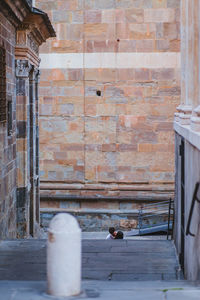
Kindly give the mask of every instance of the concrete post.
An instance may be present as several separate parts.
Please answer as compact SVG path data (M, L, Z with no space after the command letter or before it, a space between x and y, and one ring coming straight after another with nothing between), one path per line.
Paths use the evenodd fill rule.
M75 218L69 214L65 213L60 213L55 216L50 223L48 235L47 254L47 270L48 290L48 294L61 297L72 296L80 294L81 288L81 231L79 226Z

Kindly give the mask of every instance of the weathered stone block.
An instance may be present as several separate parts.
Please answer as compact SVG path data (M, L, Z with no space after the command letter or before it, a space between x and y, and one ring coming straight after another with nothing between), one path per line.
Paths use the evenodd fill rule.
M113 9L108 9L110 10L102 10L102 18L101 22L104 23L115 23L116 13L117 12Z
M180 8L180 2L182 1L178 0L167 0L167 7L172 8Z
M85 22L88 23L101 23L101 22L102 18L102 14L100 10L87 10L85 13ZM104 22L102 22L102 23L106 23Z
M65 1L61 1L57 3L59 10L67 10L71 11L84 9L83 8L83 1L77 0L69 0ZM41 5L41 1L39 0L36 1L38 5Z
M139 24L131 24L129 25L130 33L130 38L135 40L136 39L155 39L156 31L156 25L154 24L146 24L143 23Z
M140 23L144 22L144 11L143 9L139 9L131 8L133 9L129 9L125 10L125 18L126 22L131 23Z
M72 19L72 13L68 11L61 11L63 10L59 11L55 10L53 12L53 22L58 23L71 23Z
M79 40L78 41L74 40L66 40L64 41L54 41L52 42L52 46L51 48L52 52L57 53L80 53L78 52L82 53L83 51L83 41ZM61 70L56 69L52 72L54 73L53 75L54 77L53 80L56 80L55 78L55 75L61 74L61 76L62 76ZM60 79L56 79L58 80L60 80L65 79L62 77L57 77Z
M167 0L152 0L152 7L155 8L167 8Z
M178 39L180 34L179 31L180 31L179 24L177 23L164 23L163 26L164 37L167 39L171 40Z
M89 39L99 40L112 39L114 35L115 31L115 29L114 24L105 24L95 23L93 24L85 24L84 27L84 33L86 38Z
M169 40L156 40L156 47L157 51L161 51L166 52L170 50L170 44Z
M145 39L147 40L137 40L136 43L136 48L137 52L154 52L155 50L155 41L153 40L149 40Z
M165 23L169 22L174 22L175 20L175 11L173 9L169 8L167 9L145 9L144 12L144 22L150 23L153 22L165 22Z
M173 40L175 41L170 41L170 51L173 52L180 52L181 44L180 45L180 40Z
M95 0L95 8L100 9L111 9L113 8L115 4L115 0L100 0L102 1Z
M72 24L83 24L84 22L84 15L82 10L78 11L73 11L72 14Z
M120 220L120 227L124 228L129 229L137 228L137 221L135 220Z

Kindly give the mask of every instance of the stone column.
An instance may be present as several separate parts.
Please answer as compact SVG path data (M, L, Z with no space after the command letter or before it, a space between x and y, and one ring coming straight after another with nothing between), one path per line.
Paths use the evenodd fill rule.
M193 66L191 70L191 71L193 74L193 89L192 87L193 93L192 104L193 108L197 107L199 103L199 0L193 0L193 45Z
M194 2L193 12L194 20L194 28L193 41L194 45L193 50L194 61L193 72L193 87L194 93L193 100L192 105L193 103L193 113L191 119L191 129L195 131L200 131L200 108L199 93L200 75L199 77L200 68L199 51L200 47L199 43L200 43L199 33L199 29L200 19L199 21L200 13L199 14L200 5L199 0L193 0Z
M36 74L35 81L35 98L36 122L36 181L37 179L36 186L36 220L39 225L40 222L40 189L39 170L39 95L38 90L39 86L40 72L38 69Z
M37 182L36 175L36 98L35 92L36 80L36 75L38 71L37 69L33 66L30 73L29 84L29 91L30 113L30 180L31 184L30 197L30 233L33 237L35 234L36 211L36 186Z
M20 238L25 237L29 235L29 218L30 196L30 181L29 148L29 125L30 127L29 120L29 73L31 69L31 66L28 60L16 60L16 104L17 126L17 190L17 237Z
M185 103L186 93L186 0L182 0L181 3L181 17L180 15L181 21L181 102L179 106L177 108L178 114L176 111L175 116L175 121L179 122L179 117L182 111L182 107L183 107Z
M175 120L179 122L183 125L187 125L190 123L190 119L192 108L189 99L189 89L188 82L189 76L188 72L189 64L189 34L188 25L190 21L191 23L191 17L189 14L189 9L192 2L192 0L182 0L181 3L181 104L177 107L178 113L175 114Z

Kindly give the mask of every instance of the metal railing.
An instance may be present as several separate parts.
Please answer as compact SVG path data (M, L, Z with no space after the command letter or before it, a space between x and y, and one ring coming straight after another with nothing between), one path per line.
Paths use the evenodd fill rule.
M186 235L191 235L189 236L195 237L195 234L191 233L190 228L192 218L195 204L195 200L196 201L199 203L200 203L200 199L197 196L198 190L199 192L200 182L197 182L195 186L193 197L190 210L189 214L188 221L186 229Z
M171 198L170 200L165 201L142 205L140 209L139 208L138 219L138 223L139 235L146 234L154 233L158 231L166 232L167 234L167 240L170 232L171 230L173 234L174 216L174 202Z

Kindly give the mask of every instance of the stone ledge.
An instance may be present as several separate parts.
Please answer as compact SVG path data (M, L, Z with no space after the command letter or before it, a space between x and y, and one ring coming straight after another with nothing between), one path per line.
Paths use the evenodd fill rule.
M138 209L125 210L119 209L83 209L85 208L79 209L73 209L55 208L40 208L40 212L43 213L61 213L59 212L67 213L71 213L88 214L118 214L116 215L123 214L130 214L136 216L138 216Z
M176 122L174 122L174 128L175 132L179 134L181 136L192 145L198 149L199 151L200 149L200 132L196 132L191 129L190 126L191 125L182 125Z
M97 201L112 201L119 202L126 201L130 202L134 201L135 202L140 201L138 202L153 201L162 201L171 200L169 199L174 197L174 193L167 193L163 195L157 194L159 195L144 195L126 196L128 197L122 196L107 196L99 195L89 196L69 195L61 195L41 194L40 197L41 201L66 201L70 201L70 200L75 202L80 201Z
M144 191L159 192L163 191L166 192L170 192L174 191L174 182L166 182L152 183L148 182L144 184L145 183L139 183L139 182L131 184L117 184L110 183L106 184L100 183L99 184L95 183L70 183L60 182L60 183L52 181L53 182L47 181L42 181L41 179L40 184L40 190L93 190L100 190L119 191L117 190L124 191Z

